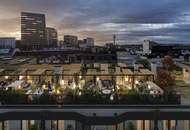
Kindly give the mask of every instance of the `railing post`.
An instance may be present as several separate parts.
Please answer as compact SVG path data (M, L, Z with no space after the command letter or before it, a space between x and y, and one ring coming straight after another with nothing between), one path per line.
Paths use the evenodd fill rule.
M3 122L2 120L2 130L5 130L4 120Z
M45 120L41 120L40 125L40 130L45 130Z
M136 88L135 87L135 77L136 76L132 75L132 89Z
M154 130L158 130L158 120L154 120Z

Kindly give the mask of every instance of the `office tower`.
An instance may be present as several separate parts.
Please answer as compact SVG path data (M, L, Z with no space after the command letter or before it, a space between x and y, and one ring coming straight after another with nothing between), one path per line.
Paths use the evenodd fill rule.
M92 38L86 38L85 40L84 38L84 43L85 43L87 47L93 47L94 45L94 39Z
M66 44L66 46L73 47L78 47L78 37L76 36L69 35L65 35L64 38L64 44Z
M92 38L85 38L87 39L79 40L78 41L79 47L82 48L87 48L94 47L94 39Z
M47 27L46 30L47 46L50 48L52 48L53 46L53 48L58 46L57 43L58 45L57 41L58 43L57 34L57 30L53 28Z
M22 12L21 15L21 38L22 46L26 49L41 49L46 46L46 38L45 31L46 27L45 20L45 15L43 14L30 13L26 12Z

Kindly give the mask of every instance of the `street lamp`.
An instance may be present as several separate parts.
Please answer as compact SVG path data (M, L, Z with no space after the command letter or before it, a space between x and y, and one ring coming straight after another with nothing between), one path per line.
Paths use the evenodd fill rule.
M81 85L79 83L78 87L81 89Z
M64 83L64 80L61 80L60 83L62 85L64 85L65 81Z
M97 83L100 79L98 76L96 79Z
M139 84L139 81L137 80L136 79L135 84Z
M21 89L21 85L20 86L19 84L18 89Z
M128 77L125 77L125 82L128 82L129 81Z
M23 76L19 76L19 80L22 80L23 78Z
M45 90L46 89L46 85L45 84L41 87Z
M5 79L8 79L9 77L10 76L5 76Z
M112 101L114 100L114 96L112 94L110 97L111 102Z
M117 90L121 89L120 88L117 84Z
M60 91L58 90L55 92L58 94L60 94Z

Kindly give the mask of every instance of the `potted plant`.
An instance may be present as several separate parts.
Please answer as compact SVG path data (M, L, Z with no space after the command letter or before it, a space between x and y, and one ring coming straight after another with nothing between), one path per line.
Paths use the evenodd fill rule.
M135 130L134 125L132 122L128 122L128 129L131 130Z
M67 128L67 130L73 130L73 129L72 125L68 125Z

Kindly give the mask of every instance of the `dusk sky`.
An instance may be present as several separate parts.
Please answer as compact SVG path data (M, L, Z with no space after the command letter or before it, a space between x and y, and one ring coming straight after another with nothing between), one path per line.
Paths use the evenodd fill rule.
M162 43L190 43L190 0L0 0L0 37L8 36L20 38L20 12L24 11L29 12L40 13L44 13L46 16L46 25L49 27L53 27L57 29L59 34L59 40L63 39L63 34L70 34L77 35L81 38L90 37L94 37L97 44L101 45L104 43L112 41L112 35L115 34L117 35L117 44L132 44L141 43L147 39L156 41Z

